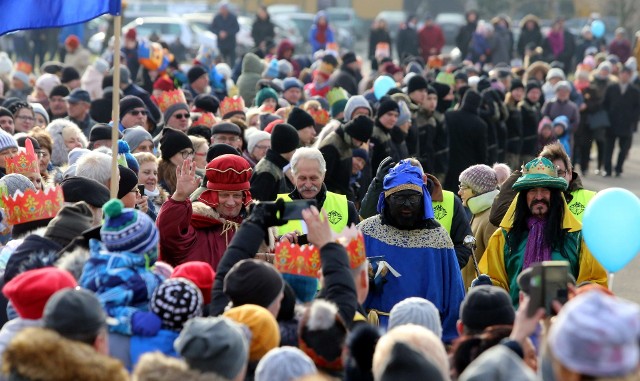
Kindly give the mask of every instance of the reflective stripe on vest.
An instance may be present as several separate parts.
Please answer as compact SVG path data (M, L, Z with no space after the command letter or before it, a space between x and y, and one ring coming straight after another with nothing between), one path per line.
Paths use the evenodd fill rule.
M324 203L322 209L326 211L332 230L340 234L347 225L348 217L348 202L346 196L327 191ZM278 235L282 235L296 230L303 234L307 233L303 229L302 220L293 220L278 228ZM292 201L288 194L278 194L277 198L286 201Z
M451 229L453 217L454 207L454 193L449 191L443 190L443 201L439 202L434 201L432 204L434 212L435 219L446 229L449 234L451 233Z
M582 222L584 211L587 205L590 201L596 194L596 192L583 189L579 189L571 193L572 197L571 201L568 205L570 212L575 216L578 221Z

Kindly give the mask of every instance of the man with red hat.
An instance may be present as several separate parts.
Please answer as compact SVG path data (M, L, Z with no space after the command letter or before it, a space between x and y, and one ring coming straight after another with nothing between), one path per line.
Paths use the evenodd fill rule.
M177 168L176 190L171 197L161 208L156 222L160 232L160 259L174 266L190 261L201 261L209 263L215 270L232 237L246 214L246 206L251 202L250 183L252 168L242 156L228 154L217 157L206 166L207 189L192 203L188 197L201 185L196 173L196 167L191 159L185 160L182 166Z
M84 73L84 72L89 64L91 54L87 49L83 47L79 38L75 35L71 35L66 38L64 43L66 51L64 62L65 66L70 66L75 68L80 74Z

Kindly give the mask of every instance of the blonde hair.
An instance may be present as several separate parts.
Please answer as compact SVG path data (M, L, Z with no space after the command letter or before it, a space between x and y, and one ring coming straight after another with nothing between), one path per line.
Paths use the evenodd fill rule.
M141 152L133 154L134 157L137 161L139 165L141 165L145 163L152 162L157 164L158 163L158 159L151 153L147 152Z
M200 136L190 135L188 136L192 143L193 144L194 152L197 152L202 146L207 144L207 140Z

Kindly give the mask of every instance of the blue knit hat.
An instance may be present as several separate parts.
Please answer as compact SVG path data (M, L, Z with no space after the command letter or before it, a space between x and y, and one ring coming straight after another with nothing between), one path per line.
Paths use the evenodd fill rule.
M14 137L3 130L0 130L0 152L6 149L10 148L14 148L18 149L18 144L15 138Z
M276 59L272 59L267 66L266 70L263 73L263 77L278 78L279 72L278 64L278 60Z
M157 247L159 236L158 231L152 219L145 214L137 210L129 208L125 208L122 202L116 199L112 199L105 204L103 208L105 216L105 221L100 231L102 241L106 248L111 252L128 252L138 254L144 254L151 251Z
M382 214L384 206L384 202L385 198L396 192L404 190L414 190L422 193L424 204L424 219L433 219L434 215L431 196L423 179L423 174L421 169L411 164L409 160L401 160L395 167L394 166L384 178L383 185L383 192L380 194L377 206L377 212Z

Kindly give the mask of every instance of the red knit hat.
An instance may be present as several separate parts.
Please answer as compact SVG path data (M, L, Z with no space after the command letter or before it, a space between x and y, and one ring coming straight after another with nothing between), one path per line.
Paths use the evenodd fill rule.
M272 133L273 128L278 124L284 123L284 120L280 119L276 119L268 124L264 130L264 131L268 133Z
M3 287L2 292L11 302L20 317L33 320L42 318L43 312L45 305L51 296L58 291L67 288L72 288L77 287L77 283L74 277L66 271L53 267L46 267L38 269L27 271L18 275L10 281Z
M79 38L75 35L69 35L65 40L65 45L72 49L76 49L79 47L80 43Z
M137 32L135 28L130 28L125 35L125 38L131 40L136 40L137 38Z
M171 275L171 278L177 278L179 277L188 279L192 282L201 290L205 304L209 304L211 301L211 293L215 277L215 273L210 264L198 261L192 261L181 264L176 267Z
M249 182L252 174L252 169L249 163L241 156L229 154L225 154L218 157L209 162L206 167L207 189L198 199L212 208L219 206L218 191L243 191L244 195L243 203L246 207L251 201L250 186Z

